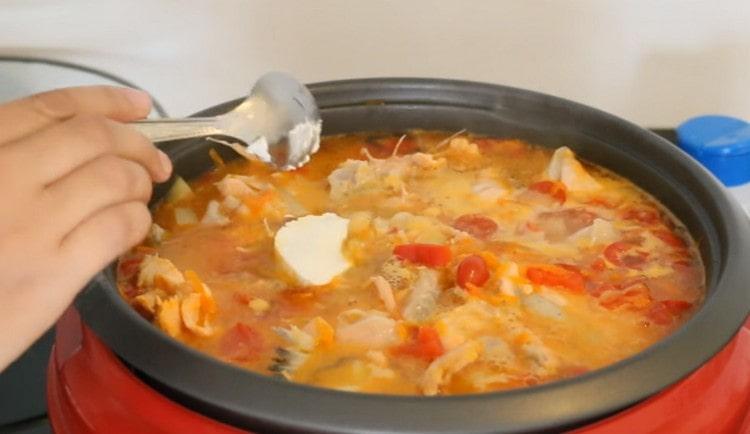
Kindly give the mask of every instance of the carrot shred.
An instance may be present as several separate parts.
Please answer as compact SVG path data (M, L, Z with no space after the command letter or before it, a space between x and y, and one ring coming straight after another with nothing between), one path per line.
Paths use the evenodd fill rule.
M201 311L206 315L210 315L215 313L217 309L216 302L206 288L203 282L194 270L186 270L184 273L185 278L195 292L201 295Z
M528 267L526 273L526 277L534 284L565 288L575 293L583 293L585 289L585 277L578 271L565 266L557 265L549 265L545 264Z

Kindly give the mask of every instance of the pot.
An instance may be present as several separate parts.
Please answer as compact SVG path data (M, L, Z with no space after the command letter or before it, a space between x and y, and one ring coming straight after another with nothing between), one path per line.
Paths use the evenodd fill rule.
M716 179L691 158L664 139L615 116L567 100L519 89L471 82L425 79L364 79L311 84L323 118L324 134L370 131L401 132L413 128L454 131L462 129L481 135L518 138L549 147L568 146L583 158L625 176L660 200L684 223L698 243L706 269L708 291L704 305L681 329L644 351L615 364L572 379L503 392L450 397L407 397L349 393L300 385L250 372L200 353L172 339L142 318L120 298L115 285L115 266L104 269L76 299L76 306L87 325L148 384L180 403L207 416L246 429L277 432L334 433L400 432L473 433L560 431L589 423L635 404L687 376L719 351L739 329L750 311L750 269L742 255L750 251L750 222ZM214 145L202 139L171 142L163 148L173 159L175 172L186 178L196 177L213 166L207 152ZM239 103L239 99L206 110L198 115L205 116L223 113ZM154 202L166 194L164 185L155 190ZM232 158L231 151L220 150L225 158Z

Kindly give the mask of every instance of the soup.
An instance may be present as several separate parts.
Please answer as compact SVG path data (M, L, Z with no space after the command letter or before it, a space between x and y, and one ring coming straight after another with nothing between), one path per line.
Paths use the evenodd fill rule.
M274 172L259 162L240 160L226 163L212 151L216 167L189 185L179 178L155 212L150 238L120 259L117 284L123 297L146 318L169 335L202 352L253 371L311 385L349 391L392 394L443 395L488 392L528 386L579 375L634 355L673 332L700 306L705 294L704 270L695 244L683 227L661 204L630 182L602 168L579 161L568 147L551 150L520 141L414 130L403 136L360 134L327 137L308 165L292 172Z

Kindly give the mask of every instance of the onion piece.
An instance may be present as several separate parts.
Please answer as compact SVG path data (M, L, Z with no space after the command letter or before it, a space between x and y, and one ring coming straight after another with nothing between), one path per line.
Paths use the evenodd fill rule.
M533 312L541 316L558 320L562 320L564 316L563 312L559 306L543 296L536 294L531 294L523 298L524 307Z
M192 209L183 207L179 207L174 209L174 213L175 223L179 226L195 225L199 222L197 217L195 213Z
M378 292L379 297L383 302L386 308L389 313L394 313L396 310L396 302L394 296L393 291L389 283L384 277L378 275L371 278L374 285Z
M166 203L174 204L174 203L194 197L194 192L185 180L181 177L177 176L174 182L170 188L166 196Z
M429 319L433 314L437 306L437 301L440 291L438 283L438 274L435 270L425 269L419 269L419 274L411 289L405 306L402 311L403 318L408 321L416 323L420 323Z

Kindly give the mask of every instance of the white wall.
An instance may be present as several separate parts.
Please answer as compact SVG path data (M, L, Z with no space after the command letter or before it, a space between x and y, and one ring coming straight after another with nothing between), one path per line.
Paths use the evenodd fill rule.
M354 1L316 0L216 0L210 1L146 0L124 1L46 0L4 0L0 5L0 54L21 54L53 57L85 63L125 76L153 92L172 114L186 114L243 94L258 75L270 69L286 70L305 81L372 76L421 76L472 79L534 89L584 102L648 126L671 126L694 114L720 112L750 119L750 0L698 1L679 0L579 1L361 0ZM0 63L0 99L41 87L69 83L63 78L52 78Z

